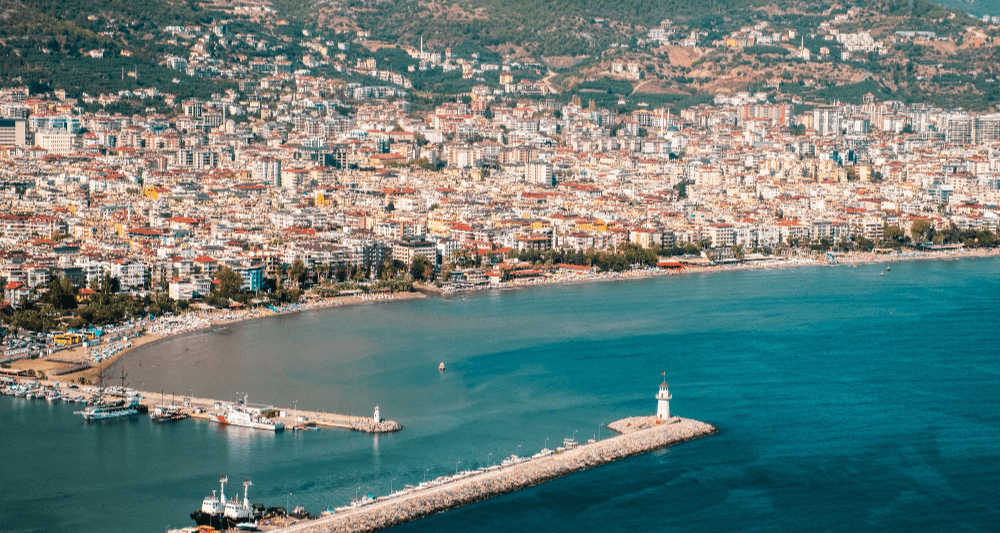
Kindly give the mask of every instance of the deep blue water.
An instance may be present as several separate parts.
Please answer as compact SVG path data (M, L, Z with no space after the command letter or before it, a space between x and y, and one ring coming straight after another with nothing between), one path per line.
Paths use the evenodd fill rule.
M249 392L251 401L360 414L380 404L383 415L405 425L402 433L375 436L332 430L276 435L191 421L154 426L145 419L89 426L70 413L78 407L0 397L0 436L4 462L0 471L0 532L155 531L192 524L187 515L226 473L234 483L247 476L255 482L250 499L272 505L301 504L316 512L348 501L358 491L377 494L459 468L476 467L518 451L532 453L565 437L589 438L610 420L653 411L661 371L668 372L674 413L712 423L721 430L714 436L605 466L400 527L399 531L731 531L995 531L1000 530L1000 321L1000 259L896 263L884 277L880 266L805 268L679 276L638 281L583 284L323 310L210 330L143 349L125 359L133 386L227 399L235 391Z

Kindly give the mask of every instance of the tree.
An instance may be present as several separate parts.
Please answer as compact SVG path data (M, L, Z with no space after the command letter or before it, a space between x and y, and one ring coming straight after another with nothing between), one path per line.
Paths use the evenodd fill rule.
M897 225L891 225L885 224L883 231L883 242L894 245L899 245L904 244L906 239L903 230Z
M297 289L302 283L304 282L307 270L304 263L301 258L296 258L291 265L289 272L289 278Z
M687 183L685 179L680 181L672 187L677 191L677 195L678 199L683 199L687 198L687 194L686 189Z
M51 280L48 285L48 293L44 296L43 300L51 305L57 310L77 309L78 304L76 296L77 291L72 281L66 277L62 277Z
M243 279L242 276L227 266L223 266L217 273L216 278L219 282L214 291L218 297L231 299L242 292Z
M108 303L113 295L117 294L120 290L120 280L116 277L112 277L110 273L105 273L100 282L99 283L99 288L94 290L98 290L100 297L99 299L102 304Z
M915 219L911 225L910 232L915 242L922 243L926 242L932 239L934 231L929 219Z
M433 277L433 267L429 259L422 255L416 255L413 259L410 269L410 273L414 280L421 281L430 281Z

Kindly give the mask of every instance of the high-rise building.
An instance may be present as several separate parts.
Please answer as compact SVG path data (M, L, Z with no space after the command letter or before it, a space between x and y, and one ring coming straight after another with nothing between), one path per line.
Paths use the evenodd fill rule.
M540 161L536 161L527 164L525 168L525 182L546 186L550 186L554 185L553 178L553 169L550 163Z
M26 122L23 120L16 120L0 119L0 146L10 147L15 146L26 146Z
M820 135L839 135L841 131L841 115L840 110L836 107L828 106L824 106L813 109L813 129Z
M252 169L252 177L255 182L278 187L282 186L281 173L281 161L273 158L265 158L254 162Z

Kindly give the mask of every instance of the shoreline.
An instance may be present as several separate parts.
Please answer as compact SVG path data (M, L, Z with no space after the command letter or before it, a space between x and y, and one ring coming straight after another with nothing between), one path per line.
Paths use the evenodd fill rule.
M255 310L247 311L222 311L220 316L212 316L215 312L193 311L180 316L179 320L205 321L205 324L162 335L149 332L132 340L132 345L91 367L59 375L60 380L78 381L81 377L89 382L122 360L128 354L141 347L154 345L186 335L220 326L296 314L301 312L356 305L394 302L432 297L445 298L472 292L521 290L534 287L648 279L657 277L755 270L765 270L817 266L837 266L854 267L861 265L894 263L905 261L937 260L950 261L971 258L991 258L1000 256L1000 248L942 252L911 252L900 254L876 254L872 252L852 252L836 257L837 263L827 263L819 253L805 257L776 257L758 262L704 266L685 266L675 270L634 270L583 275L577 274L559 274L497 286L472 287L449 291L427 284L415 285L413 292L395 293L390 297L380 296L357 296L313 298L290 309L279 312ZM24 359L11 363L11 369L42 371L46 373L66 367L70 364L56 361L47 356L34 359ZM51 355L82 355L84 348L80 346Z
M140 336L130 339L132 345L99 362L86 368L57 375L49 375L50 372L71 367L72 365L92 361L85 355L86 347L78 346L34 359L23 359L10 363L12 370L30 370L45 372L49 381L78 382L81 378L91 384L99 375L123 360L125 356L141 347L153 346L176 338L221 326L283 316L289 316L303 312L345 306L393 302L394 301L427 298L427 294L415 291L405 293L395 293L390 297L375 297L353 296L314 299L280 312L255 310L245 311L221 311L218 316L211 316L217 312L191 311L166 323L179 323L179 330L163 334L147 331ZM74 363L66 360L74 358L78 359ZM162 322L155 326L164 326Z

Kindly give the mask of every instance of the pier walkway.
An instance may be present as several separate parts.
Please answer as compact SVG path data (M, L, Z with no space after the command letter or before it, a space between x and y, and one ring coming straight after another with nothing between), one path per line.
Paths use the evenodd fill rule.
M528 460L509 466L457 476L440 485L403 491L362 507L355 508L279 530L286 533L364 533L377 531L437 513L528 487L616 460L649 452L667 446L709 435L717 431L715 427L695 420L675 417L658 424L654 417L635 417L615 422L607 426L623 434L552 455Z
M355 416L323 412L271 407L281 415L272 419L284 424L286 430L294 430L300 427L333 428L372 433L382 433L398 431L403 428L397 421L383 419L377 425L372 417ZM169 405L173 403L192 418L208 420L215 413L222 412L231 404L236 402L177 395L163 395L159 392L142 391L129 389L129 392L138 394L143 397L142 403L152 409L162 404ZM74 389L69 388L70 383L58 383L50 380L43 383L47 386L55 387L68 396L82 395L96 398L97 388L93 386L85 386ZM121 397L121 392L113 393L109 391L105 395Z
M279 407L272 407L276 411L283 414L272 419L284 423L286 430L295 430L299 425L343 429L372 433L381 433L397 431L403 428L399 423L391 420L382 420L376 425L372 417L364 417L313 411L288 409ZM211 419L213 413L225 410L226 406L234 402L184 396L182 403L175 396L175 403L193 418L202 419ZM159 405L161 393L139 392L145 399L144 403L152 407ZM168 404L169 398L164 398Z

